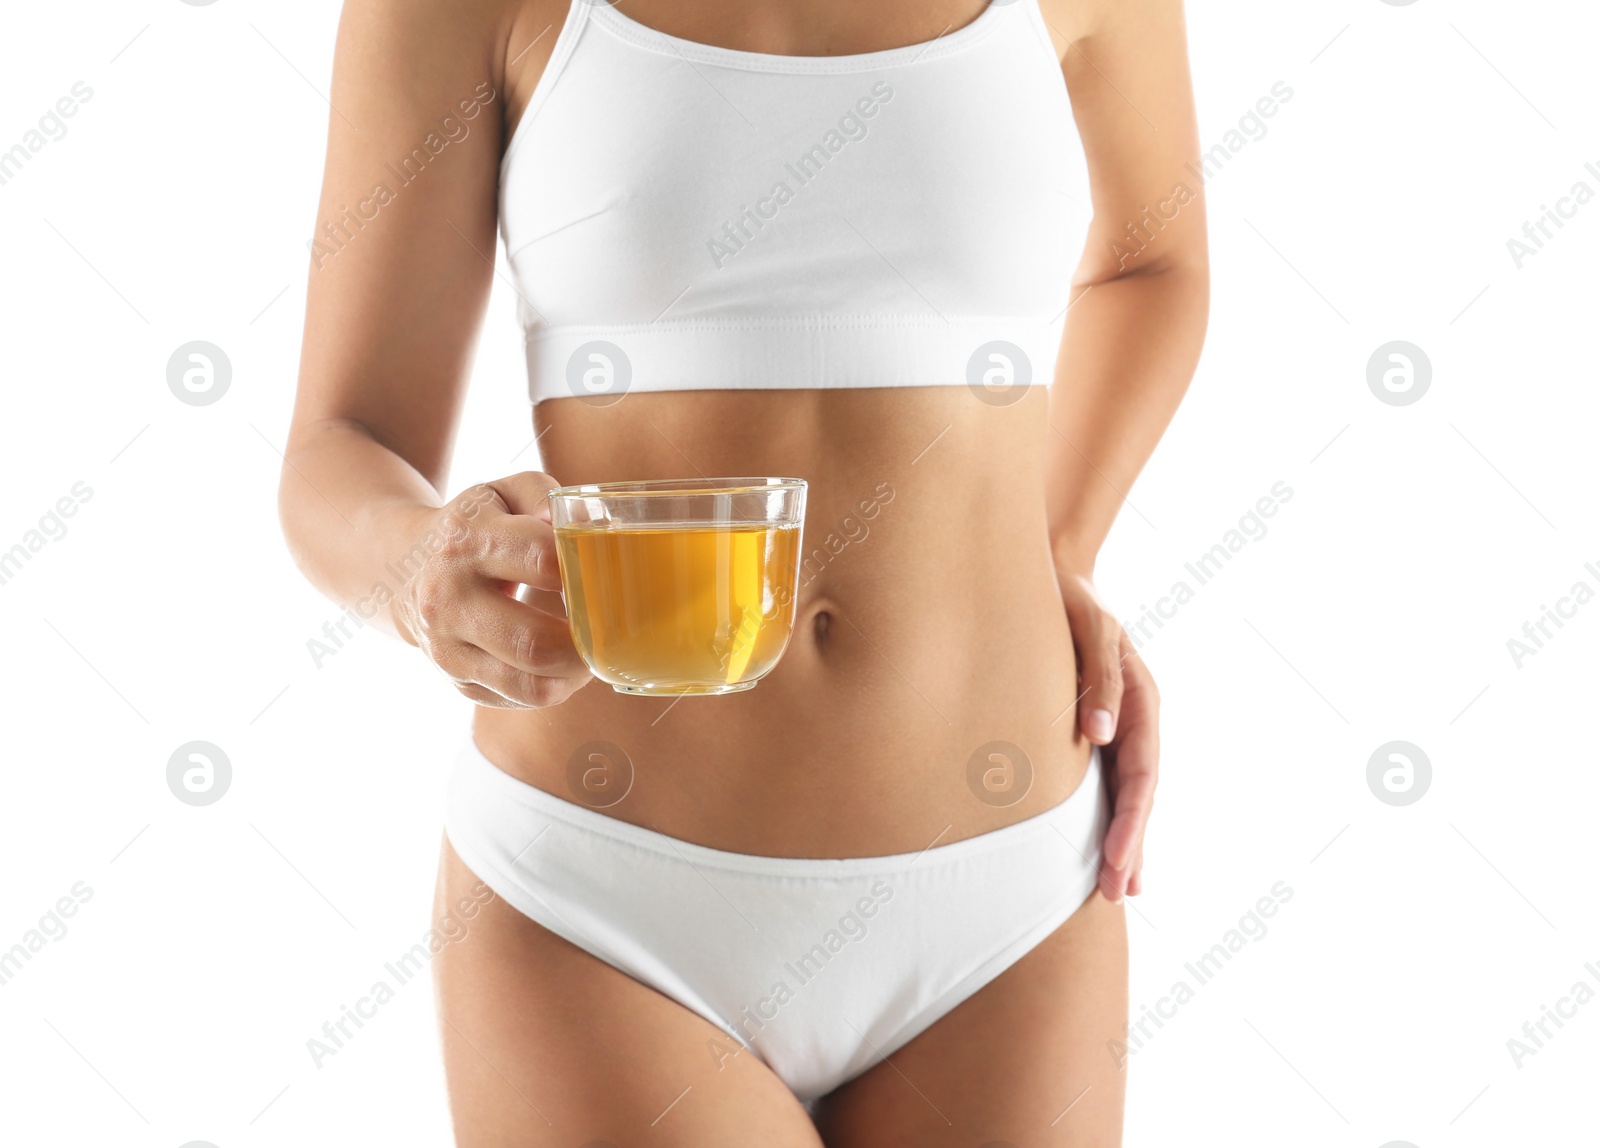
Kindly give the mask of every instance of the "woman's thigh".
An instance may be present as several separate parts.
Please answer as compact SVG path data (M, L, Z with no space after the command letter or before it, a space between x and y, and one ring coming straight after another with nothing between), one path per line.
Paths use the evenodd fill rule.
M821 1148L821 1142L802 1106L776 1076L751 1053L725 1055L735 1044L704 1019L541 927L496 897L483 904L463 937L446 945L433 962L445 1064L457 1142L460 1148L577 1148L595 1143L662 1148L757 1144L774 1148ZM479 881L445 841L435 905L440 917L480 887Z
M1127 1010L1127 943L1123 909L1095 892L1065 924L1008 970L883 1062L821 1100L815 1116L828 1148L976 1148L996 1142L1022 1148L1110 1148L1121 1143L1124 1079L1109 1042L1123 1039Z

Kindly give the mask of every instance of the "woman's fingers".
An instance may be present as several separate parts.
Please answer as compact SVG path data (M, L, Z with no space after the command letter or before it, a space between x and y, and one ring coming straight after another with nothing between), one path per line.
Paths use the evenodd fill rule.
M1080 574L1059 573L1063 600L1073 637L1080 673L1079 724L1086 738L1103 748L1106 780L1114 807L1103 846L1103 864L1099 880L1101 892L1111 901L1142 891L1142 845L1157 782L1159 701L1153 679L1113 614L1101 602L1090 579Z
M1080 694L1078 700L1079 723L1084 735L1095 745L1108 745L1116 734L1123 702L1124 678L1122 666L1122 627L1099 600L1090 581L1082 576L1065 575L1061 578L1063 597L1079 664Z
M1125 670L1125 688L1121 728L1116 743L1106 750L1111 768L1109 774L1114 806L1112 821L1104 843L1105 864L1113 873L1117 892L1138 893L1142 888L1141 874L1143 841L1157 786L1159 749L1158 722L1159 698L1149 670L1128 643L1123 659Z
M444 516L439 556L447 561L467 565L481 574L510 583L527 585L546 591L560 591L561 585L555 538L545 493L557 484L547 475L528 473L479 485L464 493Z
M591 675L573 644L566 619L517 600L480 578L457 585L442 595L429 620L427 651L438 666L473 700L483 704L496 704L494 699L483 699L482 691L461 688L472 684L494 693L505 704L540 707L558 704L588 681Z
M1118 749L1113 768L1118 776L1115 789L1113 817L1104 844L1106 864L1118 869L1128 868L1137 854L1151 810L1156 784L1154 769L1148 768L1125 746Z
M458 638L489 653L511 667L540 676L570 677L587 675L587 668L572 642L568 620L501 593L480 590L465 597L462 602L463 614L454 633Z
M486 706L540 708L560 703L592 678L574 645L560 595L561 581L546 493L557 484L547 474L525 473L472 487L439 511L423 540L401 562L411 573L399 611L412 638L467 698Z
M541 519L548 524L551 520L548 492L560 486L550 475L540 472L522 472L483 484L498 495L508 513Z
M559 704L587 682L587 677L555 676L530 672L508 664L490 652L466 642L453 641L435 654L435 662L455 683L459 691L479 704L509 708L543 708Z

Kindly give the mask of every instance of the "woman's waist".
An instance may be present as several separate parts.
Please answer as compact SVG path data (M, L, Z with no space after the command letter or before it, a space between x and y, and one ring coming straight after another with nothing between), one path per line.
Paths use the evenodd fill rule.
M1072 638L1058 600L977 603L972 598L862 600L843 593L823 575L816 592L800 600L796 632L777 667L747 692L715 697L641 697L622 694L595 680L558 707L537 711L479 710L475 731L479 746L501 769L537 787L616 817L712 847L778 856L864 856L921 849L938 833L947 842L1001 827L1048 809L1071 792L1087 765L1089 746L1076 735L1076 674Z
M545 466L562 483L761 474L805 478L809 486L795 582L793 631L776 666L749 691L713 697L626 697L597 680L549 711L482 711L477 728L481 749L504 770L569 800L588 800L587 778L615 816L720 848L777 855L867 855L889 846L922 847L921 834L971 835L1035 814L1067 793L1087 763L1088 744L1075 742L1075 653L1050 555L1043 480L1046 395L1036 386L1012 405L991 405L964 388L931 388L636 394L612 406L557 401L537 408ZM1008 768L985 761L1011 752L1022 795L1013 805L995 797ZM975 756L985 798L975 796L966 772Z
M862 520L894 500L896 521L910 518L919 532L931 535L942 528L972 537L972 526L1006 520L1019 532L1043 520L1048 387L1031 386L1000 395L963 386L888 385L818 389L696 389L627 394L616 400L572 397L541 403L533 409L543 468L564 484L646 479L765 475L804 478L809 484L807 525L815 532L852 530L848 519Z

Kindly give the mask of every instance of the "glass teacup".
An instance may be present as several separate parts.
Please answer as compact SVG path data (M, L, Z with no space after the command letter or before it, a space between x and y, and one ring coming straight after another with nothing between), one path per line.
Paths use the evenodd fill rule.
M620 692L649 695L720 694L748 690L777 664L789 641L794 623L806 486L802 479L764 477L618 482L561 487L549 492L564 594L573 641L594 675Z

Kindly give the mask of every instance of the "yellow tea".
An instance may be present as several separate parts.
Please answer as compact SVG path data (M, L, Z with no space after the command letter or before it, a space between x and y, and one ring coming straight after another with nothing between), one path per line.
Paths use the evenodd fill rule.
M656 694L724 693L748 688L776 664L789 639L793 622L800 524L677 525L666 523L627 527L585 524L558 526L555 531L573 642L598 678L625 692Z

